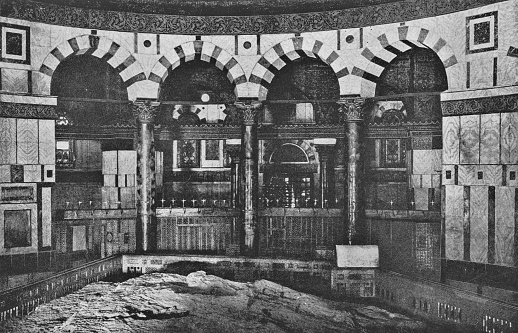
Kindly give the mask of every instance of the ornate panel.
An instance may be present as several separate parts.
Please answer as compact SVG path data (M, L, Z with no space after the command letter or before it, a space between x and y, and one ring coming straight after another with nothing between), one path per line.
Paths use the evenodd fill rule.
M464 116L460 117L460 164L479 164L480 144L480 116L476 115L472 115L470 116Z
M428 210L429 202L429 198L428 196L429 192L428 188L415 188L414 191L414 196L415 204L414 202L415 210Z
M181 168L186 168L199 167L199 163L198 140L178 140L178 166Z
M518 112L513 112L509 113L501 113L501 164L518 164Z
M481 168L483 175L484 184L486 185L495 186L501 186L503 183L503 175L502 166L500 165L482 165Z
M476 176L477 174L477 169L481 166L469 165L459 165L458 168L458 185L463 185L467 186L476 185L482 185L484 184L483 179L479 180L478 180Z
M511 187L505 187L497 186L495 189L495 264L514 266L515 231L515 188Z
M485 114L481 115L480 124L480 164L498 164L500 161L500 114Z
M443 164L459 164L459 146L460 142L459 138L460 128L460 117L444 117L443 120L443 131L442 129L443 137Z
M42 181L41 176L41 169L42 171L41 165L25 165L24 168L24 182L40 182Z
M463 198L463 186L445 185L445 244L446 258L453 260L463 260L464 256L464 242L463 219L463 211L464 207Z
M518 95L512 95L495 96L480 98L474 98L461 100L445 101L441 102L444 117L445 116L459 115L478 114L518 111Z
M415 1L403 1L344 9L291 14L245 16L235 16L207 15L211 7L202 11L205 15L194 16L178 15L164 15L177 13L181 6L172 6L163 13L155 14L156 10L164 5L156 6L156 2L149 2L145 6L143 1L127 2L121 6L113 5L108 8L118 10L114 11L81 8L21 0L4 0L2 4L2 16L57 25L80 27L94 29L156 33L183 34L258 34L319 31L378 25L446 14L478 7L497 1L491 0L467 1L469 0L453 1L440 0L431 2L423 0ZM148 7L152 14L138 13ZM228 12L229 8L225 6L224 11ZM199 6L196 10L202 10Z
M488 186L472 186L470 189L470 257L471 261L481 263L488 263Z

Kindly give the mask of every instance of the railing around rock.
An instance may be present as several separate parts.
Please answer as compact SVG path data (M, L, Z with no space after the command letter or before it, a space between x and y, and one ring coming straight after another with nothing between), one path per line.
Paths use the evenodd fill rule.
M80 267L64 271L46 279L23 286L10 289L0 292L0 322L13 317L23 317L35 310L37 306L80 289L88 284L110 276L117 276L122 274L122 256L113 256L88 263Z
M262 256L312 259L330 259L334 258L334 249L336 244L344 244L344 219L342 209L294 208L268 208L260 211L259 216L259 241L260 253Z

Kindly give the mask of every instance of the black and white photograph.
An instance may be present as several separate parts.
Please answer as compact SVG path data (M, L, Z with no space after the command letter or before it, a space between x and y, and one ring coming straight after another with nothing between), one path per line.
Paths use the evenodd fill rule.
M175 332L184 333L315 332L388 333L518 333L518 0L0 0L0 333Z

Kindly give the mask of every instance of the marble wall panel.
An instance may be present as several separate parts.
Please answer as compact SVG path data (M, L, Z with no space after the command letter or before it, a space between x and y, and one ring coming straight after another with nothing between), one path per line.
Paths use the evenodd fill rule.
M460 141L459 137L460 131L460 117L456 116L450 117L444 117L442 125L443 141L443 164L459 164L459 149Z
M115 175L118 173L117 162L118 158L117 155L117 151L103 151L102 154L102 172L104 175L109 174Z
M442 149L433 149L432 152L432 167L431 165L432 174L440 174L442 169Z
M480 146L480 115L470 115L468 116L460 116L460 164L479 164Z
M412 173L416 175L432 174L433 172L432 167L433 169L433 158L434 154L432 150L412 150Z
M52 164L48 165L44 165L43 182L55 182L55 173L56 175L55 168L55 164Z
M135 187L123 187L125 188L120 188L120 194L121 208L135 208L136 206L136 191Z
M42 200L42 215L41 219L42 223L42 247L48 247L52 245L52 228L51 205L51 187L42 187L41 192L42 190L41 202Z
M11 182L11 178L10 165L0 165L0 183L7 183Z
M105 209L115 209L119 208L119 188L115 187L110 187L104 186L101 188L101 192L102 208Z
M488 263L488 186L472 186L470 189L470 257L471 261L481 263Z
M495 264L513 266L514 262L515 234L515 187L507 187L497 186L495 189Z
M25 165L23 171L24 169L24 182L28 182L31 183L36 182L40 182L42 181L41 176L41 165Z
M39 164L38 138L38 120L34 119L17 119L17 164Z
M501 113L501 164L518 164L518 112L512 112L508 113Z
M13 93L28 93L28 72L29 71L25 70L6 68L1 68L1 84L2 90Z
M473 185L483 185L483 180L478 181L476 175L477 166L473 165L459 165L458 168L458 185L470 186Z
M137 158L136 151L124 151L120 150L122 151L118 151L118 173L123 174L136 174L136 168Z
M432 175L422 175L422 187L425 188L432 188Z
M498 164L500 161L500 114L482 114L480 121L480 164Z
M0 164L16 164L16 119L12 118L0 118Z
M55 148L55 144L52 142L40 142L39 147L38 145L39 163L42 164L55 164L55 155L56 151Z
M429 193L428 188L415 188L414 191L414 202L415 210L428 210L429 197L428 196Z
M433 175L431 176L432 180L432 188L434 188L439 189L441 185L441 175Z
M481 165L480 167L483 173L484 184L486 185L493 186L499 186L503 185L503 175L502 166L500 165Z

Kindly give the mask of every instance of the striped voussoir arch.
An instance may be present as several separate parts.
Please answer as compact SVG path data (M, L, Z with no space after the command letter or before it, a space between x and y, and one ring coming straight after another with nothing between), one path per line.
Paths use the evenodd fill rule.
M434 51L441 60L446 70L458 62L452 49L445 40L431 31L426 29L414 26L401 26L396 29L391 30L379 36L376 42L370 45L361 52L362 56L367 59L365 68L353 67L351 74L363 78L361 95L365 97L370 97L374 96L376 84L383 71L395 57L415 47L426 47Z
M214 44L206 41L197 40L184 43L174 48L174 52L169 52L161 57L150 72L149 80L160 84L168 77L169 69L173 70L182 63L194 60L197 56L201 60L212 64L224 72L229 80L235 88L236 97L239 97L245 93L247 80L244 72L241 66L238 62L229 52Z
M105 61L117 71L121 77L127 88L136 82L146 80L146 76L141 65L130 52L107 37L95 35L82 35L70 39L53 49L44 60L40 68L40 72L52 77L53 73L61 62L71 56L78 55L89 54Z
M256 93L260 100L265 100L266 98L269 86L275 76L287 63L302 57L307 56L315 58L318 57L327 64L331 66L339 80L350 73L343 62L339 60L339 56L332 48L317 40L307 37L296 37L285 40L269 49L259 60L253 69L250 77L249 82L256 85Z

